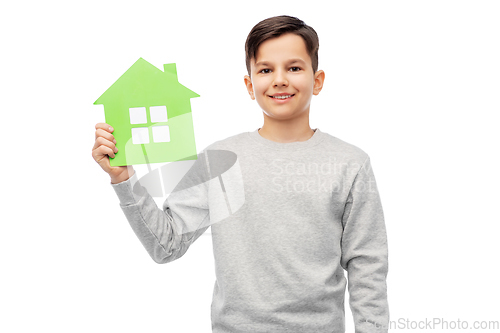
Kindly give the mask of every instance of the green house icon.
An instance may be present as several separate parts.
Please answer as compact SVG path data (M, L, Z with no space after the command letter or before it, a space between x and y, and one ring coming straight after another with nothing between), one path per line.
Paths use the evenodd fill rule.
M198 159L195 141L190 99L200 96L179 83L175 63L165 64L163 72L140 57L126 72L95 101L94 105L103 105L106 123L114 127L113 134L117 142L116 146L119 151L115 154L115 158L110 158L110 166L116 166L133 165Z

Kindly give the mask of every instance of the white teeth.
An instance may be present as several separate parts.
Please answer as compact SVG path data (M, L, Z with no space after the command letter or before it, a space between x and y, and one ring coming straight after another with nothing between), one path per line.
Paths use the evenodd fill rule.
M284 99L294 96L292 95L283 95L281 96L270 96L273 98L280 99Z

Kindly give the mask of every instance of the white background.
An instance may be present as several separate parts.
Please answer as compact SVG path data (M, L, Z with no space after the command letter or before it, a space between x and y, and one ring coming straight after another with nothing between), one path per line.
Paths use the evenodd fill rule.
M2 219L0 235L0 299L2 332L210 332L210 302L215 280L210 233L199 238L182 259L162 266L153 262L129 226L107 176L91 158L95 124L104 120L103 108L92 103L141 56L159 68L165 63L176 62L180 82L202 96L191 101L198 152L216 140L262 127L263 117L258 105L249 98L244 86L244 43L249 30L263 18L284 14L297 16L315 28L320 38L319 66L326 74L324 90L312 100L310 125L362 148L370 155L386 217L390 257L388 282L391 319L415 321L438 318L449 321L499 320L499 186L498 165L500 90L500 3L496 1L419 1L288 1L284 2L158 1L35 1L3 2L0 8L1 47L2 159ZM346 301L347 332L353 332L352 316Z

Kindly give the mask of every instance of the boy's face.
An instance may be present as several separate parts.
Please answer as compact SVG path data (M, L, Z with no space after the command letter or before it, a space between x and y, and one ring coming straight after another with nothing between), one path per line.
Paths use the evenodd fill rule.
M312 95L318 95L322 88L324 79L324 72L320 70L313 74L312 62L306 48L305 42L302 37L288 32L276 38L268 39L259 46L255 59L251 59L251 76L245 75L245 84L252 99L256 100L266 115L277 120L284 120L291 119L309 112Z

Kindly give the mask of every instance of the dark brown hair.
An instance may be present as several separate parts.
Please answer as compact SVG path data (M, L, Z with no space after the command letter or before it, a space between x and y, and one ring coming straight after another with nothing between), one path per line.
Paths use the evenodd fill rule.
M250 32L245 43L246 65L249 76L251 69L250 64L251 60L256 58L257 52L260 45L265 41L269 39L278 37L286 33L292 33L302 37L305 42L307 51L311 59L314 74L318 68L318 59L319 39L315 30L311 27L307 25L301 20L295 17L283 15L269 18L262 21L255 25Z

